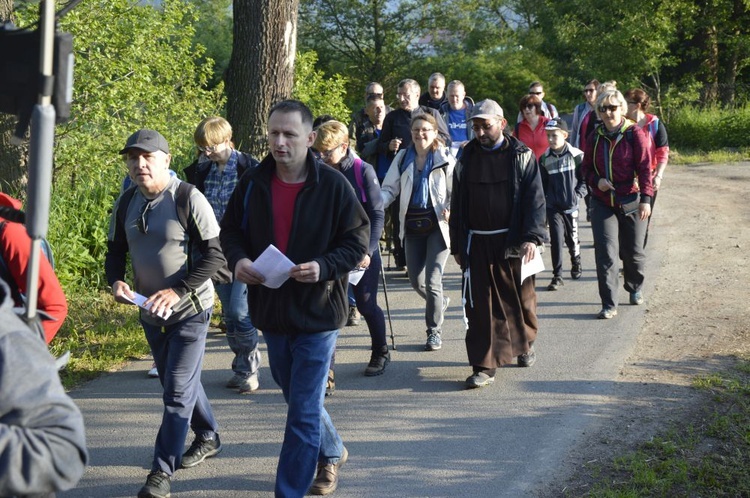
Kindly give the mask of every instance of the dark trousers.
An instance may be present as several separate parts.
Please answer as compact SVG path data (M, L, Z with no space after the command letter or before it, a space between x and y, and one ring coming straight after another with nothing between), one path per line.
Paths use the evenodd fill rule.
M580 248L578 232L578 210L571 213L562 212L552 209L547 209L547 218L549 226L551 245L551 255L553 271L554 276L562 276L563 259L562 256L564 247L563 243L567 246L571 261L580 255Z
M385 320L383 311L379 306L377 302L377 293L379 282L379 278L382 266L382 260L378 250L371 256L370 265L361 278L356 286L349 286L353 288L356 301L357 308L366 321L371 338L372 348L373 351L380 351L387 345Z
M218 426L201 382L201 372L208 327L212 309L208 309L184 320L165 327L150 324L141 320L163 388L163 398L164 408L162 422L157 435L152 466L152 470L161 470L170 475L179 467L189 427L198 437L213 436L218 432Z
M646 231L647 221L640 219L637 211L628 215L624 215L619 208L611 207L592 196L592 210L591 223L594 240L596 265L599 293L603 308L616 308L618 304L618 296L619 268L618 259L622 259L624 275L624 289L631 293L639 291L644 283L645 262L646 257L643 243Z

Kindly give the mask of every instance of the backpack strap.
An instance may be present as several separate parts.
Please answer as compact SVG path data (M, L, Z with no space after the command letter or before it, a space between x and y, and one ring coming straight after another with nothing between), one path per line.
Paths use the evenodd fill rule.
M122 194L118 205L118 209L116 215L116 221L124 231L125 219L127 214L127 210L130 203L135 193L137 187L135 185L131 185Z
M366 194L364 186L362 160L361 158L355 158L353 166L355 177L356 182L360 192L362 202L364 203L367 202Z

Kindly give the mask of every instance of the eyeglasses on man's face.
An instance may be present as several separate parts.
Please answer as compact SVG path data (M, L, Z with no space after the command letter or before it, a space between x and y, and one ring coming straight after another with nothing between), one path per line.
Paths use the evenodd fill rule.
M600 113L612 112L613 113L621 109L621 106L617 105L604 105L597 108Z
M492 121L482 124L473 124L472 126L472 130L476 133L480 131L480 130L485 132L490 131L496 124L497 126L498 121Z

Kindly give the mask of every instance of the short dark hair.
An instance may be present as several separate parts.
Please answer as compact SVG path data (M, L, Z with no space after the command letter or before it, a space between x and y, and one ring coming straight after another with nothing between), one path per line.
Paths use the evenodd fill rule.
M366 99L366 103L368 104L371 102L380 100L384 100L382 95L374 94L369 94Z
M313 125L313 115L310 109L305 104L298 100L291 99L287 99L274 104L271 108L268 115L270 117L274 112L288 113L297 112L300 114L302 122L309 125L312 129Z
M539 81L534 81L529 85L528 90L529 91L531 91L534 87L539 86L543 88L543 84Z
M649 108L651 103L649 95L643 90L639 88L629 89L624 95L626 101L634 102L640 105L641 110L645 113Z
M324 114L319 116L312 122L313 129L317 129L321 124L331 121L335 121L335 117L331 115L327 114Z
M537 111L537 114L542 115L541 106L541 100L537 95L527 94L521 98L519 105L519 110L522 111L528 105L534 105Z

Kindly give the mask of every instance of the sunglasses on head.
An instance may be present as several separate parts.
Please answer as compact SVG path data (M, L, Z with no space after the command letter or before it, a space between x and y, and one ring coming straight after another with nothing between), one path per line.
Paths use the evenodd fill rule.
M608 111L610 112L614 112L621 109L621 106L617 105L603 105L598 108L599 113L604 113Z

